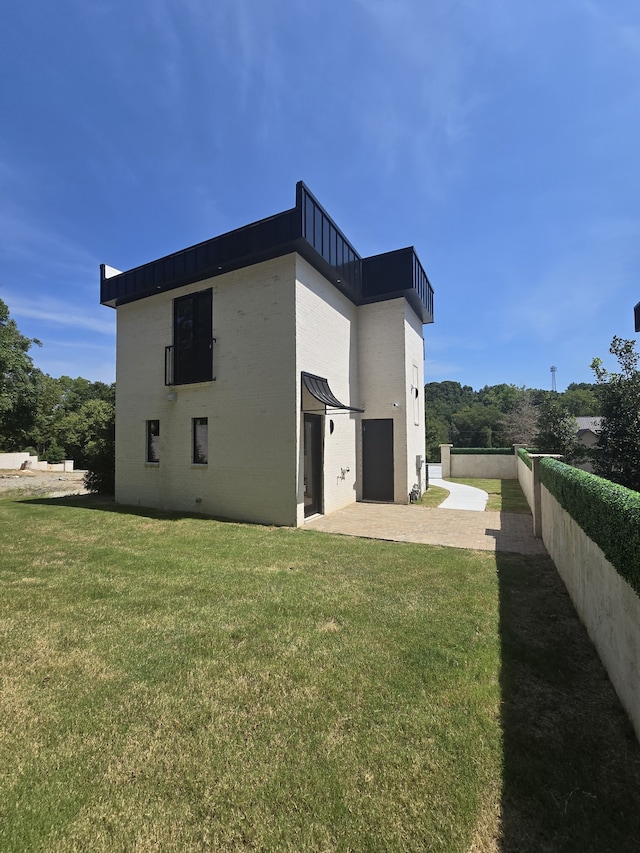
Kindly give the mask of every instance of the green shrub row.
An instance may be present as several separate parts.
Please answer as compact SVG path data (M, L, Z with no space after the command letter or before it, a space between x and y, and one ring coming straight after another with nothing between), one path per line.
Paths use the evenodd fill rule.
M518 456L531 471L533 462L532 461L530 456L527 450L521 447L518 451Z
M540 481L583 530L592 541L599 546L609 561L636 592L640 595L640 493L634 491L568 465L552 458L545 458L540 461Z
M454 447L450 450L452 455L513 455L514 451L513 448L458 448Z

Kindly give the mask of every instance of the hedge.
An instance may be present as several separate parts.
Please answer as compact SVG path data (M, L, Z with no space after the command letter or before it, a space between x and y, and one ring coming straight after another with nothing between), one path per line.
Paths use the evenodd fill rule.
M528 451L521 447L518 451L518 456L531 471L532 469L532 461Z
M594 543L598 545L608 560L633 589L640 595L640 493L631 490L551 458L540 459L540 479L542 483Z

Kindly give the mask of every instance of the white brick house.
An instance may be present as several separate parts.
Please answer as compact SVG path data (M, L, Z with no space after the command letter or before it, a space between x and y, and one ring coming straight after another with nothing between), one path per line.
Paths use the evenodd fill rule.
M117 309L116 436L116 499L119 503L185 511L269 524L298 526L314 513L328 513L360 499L407 503L411 490L424 490L423 324L433 322L433 291L412 247L362 259L304 185L298 183L295 208L123 273L101 266L101 303Z

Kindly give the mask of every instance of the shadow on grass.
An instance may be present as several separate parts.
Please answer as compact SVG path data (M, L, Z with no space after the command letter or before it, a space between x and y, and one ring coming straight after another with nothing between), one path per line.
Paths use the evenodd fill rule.
M508 480L503 478L500 483L501 506L503 511L522 514L531 515L531 510L518 480L514 479Z
M93 494L80 494L55 497L48 496L38 497L25 497L17 499L17 503L27 503L31 505L40 505L60 507L70 507L96 511L107 512L123 515L132 515L147 518L175 521L188 518L204 518L217 521L228 522L235 520L220 517L216 517L194 512L161 510L147 507L121 504L116 503L112 496Z
M500 600L502 724L504 749L501 852L506 853L541 853L555 851L635 853L640 849L640 745L550 558L496 552Z

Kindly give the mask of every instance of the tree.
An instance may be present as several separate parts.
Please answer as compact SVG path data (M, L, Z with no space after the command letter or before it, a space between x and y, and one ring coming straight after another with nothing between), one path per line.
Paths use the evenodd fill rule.
M485 405L494 406L502 412L507 413L514 409L521 401L522 389L513 384L502 383L494 386L485 386L477 392L476 396L477 400Z
M433 417L427 408L425 423L425 432L427 457L428 461L440 461L440 445L450 443L449 426L447 422L442 418L438 417Z
M537 407L533 404L532 393L523 387L519 392L519 398L511 409L505 414L500 423L500 440L506 446L517 444L532 447L535 442L538 431L538 421L539 415Z
M35 372L32 360L28 353L33 344L42 345L36 338L28 338L21 334L14 320L10 319L8 306L0 298L0 449L9 450L19 450L29 442L29 433L35 422L37 408L36 404L38 376Z
M497 445L495 439L499 430L499 425L503 413L496 407L492 405L484 405L480 403L475 403L459 410L452 417L452 436L454 443L461 447L493 447Z
M66 457L74 460L76 467L85 469L88 459L88 449L91 443L104 434L105 429L110 428L114 421L114 404L100 399L88 399L75 410L70 411L55 419L51 425L50 434L50 440L65 448Z
M600 415L600 403L594 392L585 388L574 388L568 387L562 396L565 407L576 417L583 416L591 417Z
M576 461L581 455L579 443L577 437L577 423L576 419L562 402L561 397L557 392L550 392L543 400L539 407L538 434L536 438L537 449L544 453L555 453L564 455L566 462Z
M598 446L593 462L595 474L640 492L640 373L638 369L639 356L635 351L635 341L622 339L614 335L609 352L617 358L620 369L619 373L610 373L603 368L601 359L595 358L591 365L601 389L602 411L603 418Z
M91 440L86 448L87 464L87 471L84 477L85 487L91 491L107 494L113 494L115 490L115 425L113 420L101 429L98 435Z

